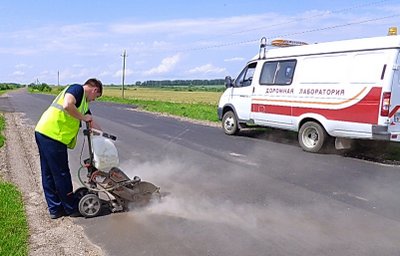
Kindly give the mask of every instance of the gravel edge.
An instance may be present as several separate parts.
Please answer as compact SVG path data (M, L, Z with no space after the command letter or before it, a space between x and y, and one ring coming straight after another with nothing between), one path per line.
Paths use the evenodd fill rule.
M49 255L79 255L100 256L104 255L101 248L90 242L86 236L82 227L74 223L73 219L69 217L63 217L56 220L51 220L49 216L44 198L41 184L40 163L39 156L34 136L34 127L24 122L23 114L19 113L4 113L6 124L6 128L4 132L6 139L6 143L0 150L0 176L5 180L11 182L17 186L22 193L30 232L29 243L29 255L34 256Z

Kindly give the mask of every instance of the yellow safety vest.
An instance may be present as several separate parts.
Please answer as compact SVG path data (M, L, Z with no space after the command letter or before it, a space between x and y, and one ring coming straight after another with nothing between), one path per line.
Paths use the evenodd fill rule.
M77 119L68 114L63 108L63 105L65 93L69 86L60 93L52 103L48 109L43 113L39 121L36 126L35 131L40 133L55 140L67 145L68 148L73 149L76 144L77 136L80 126L80 120ZM84 115L88 111L89 105L86 99L85 91L80 105L77 110Z

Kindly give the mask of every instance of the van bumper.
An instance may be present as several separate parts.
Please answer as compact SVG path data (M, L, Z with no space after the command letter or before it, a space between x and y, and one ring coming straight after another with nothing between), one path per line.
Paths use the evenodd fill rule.
M223 109L220 107L219 106L217 110L218 118L221 122L222 118L222 113Z
M372 139L379 140L391 140L391 134L388 130L388 126L384 126L374 125L372 127Z

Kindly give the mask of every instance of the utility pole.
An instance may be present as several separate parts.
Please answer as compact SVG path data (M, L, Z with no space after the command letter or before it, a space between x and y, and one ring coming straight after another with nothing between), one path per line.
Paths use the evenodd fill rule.
M122 55L121 56L123 57L123 61L122 76L122 97L124 100L124 93L125 87L124 89L125 79L125 75L126 59L127 55L126 50L124 50Z
M58 76L57 74L58 78L57 86L61 85L60 84L59 82L60 80L60 73L58 69Z

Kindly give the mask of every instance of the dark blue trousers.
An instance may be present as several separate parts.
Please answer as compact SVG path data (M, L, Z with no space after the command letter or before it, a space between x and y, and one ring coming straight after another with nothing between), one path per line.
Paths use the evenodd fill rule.
M50 214L66 213L67 215L77 211L77 201L73 193L73 188L70 171L68 163L68 150L66 145L50 138L38 132L35 132L35 139L39 149L41 169L43 190Z

